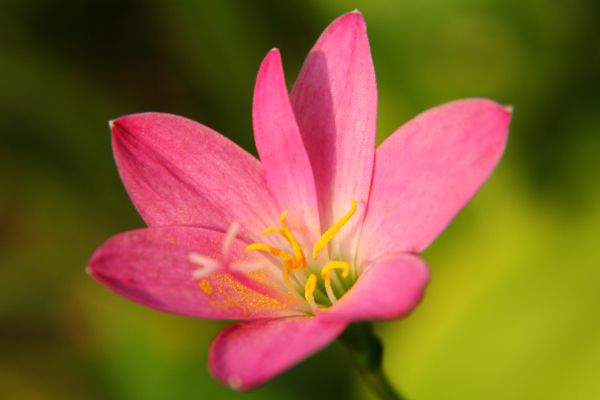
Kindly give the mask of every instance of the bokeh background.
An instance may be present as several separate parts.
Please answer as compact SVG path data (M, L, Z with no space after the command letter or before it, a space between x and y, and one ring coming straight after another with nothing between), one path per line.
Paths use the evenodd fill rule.
M219 385L208 374L205 360L210 339L226 324L161 314L123 300L87 276L83 270L92 251L109 235L144 225L128 200L113 164L107 120L124 114L152 110L176 113L198 120L234 139L252 152L251 99L256 71L263 56L273 46L281 48L290 85L310 47L329 22L342 13L359 7L367 21L379 88L379 140L418 112L451 99L481 95L515 107L509 145L502 163L480 193L424 255L431 267L432 280L422 305L407 319L375 325L386 346L385 364L393 383L413 399L600 399L600 3L595 0L548 1L534 0L277 1L1 0L0 15L0 399L371 399L350 366L344 349L337 343L257 391L241 395Z

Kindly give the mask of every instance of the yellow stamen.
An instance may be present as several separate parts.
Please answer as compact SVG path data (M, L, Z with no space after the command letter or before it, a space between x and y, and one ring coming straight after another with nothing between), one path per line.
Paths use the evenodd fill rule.
M277 233L284 237L291 247L296 261L294 264L294 268L304 268L307 266L306 259L302 250L301 246L289 228L285 220L287 215L287 211L283 211L280 216L280 220L283 228L270 227L263 229L262 234L273 233Z
M284 278L284 279L288 285L289 287L290 285L290 273L294 271L296 269L301 268L294 262L295 261L290 259L288 262L284 262L283 274Z
M275 256L280 258L284 264L284 279L287 286L291 288L291 283L289 279L289 273L294 267L294 261L292 256L288 253L284 251L269 245L261 243L252 243L245 248L246 251L259 251L274 255Z
M314 293L316 289L317 283L317 278L315 274L311 274L308 278L305 285L305 298L313 310L317 310L317 306L314 299Z
M282 235L283 235L282 230L279 228L273 227L270 227L263 229L261 233L262 234L264 235L268 233L278 233Z
M292 256L288 253L284 251L269 245L261 243L256 242L249 245L244 249L247 251L260 251L268 253L280 258L284 261L291 260Z
M277 233L287 241L291 249L285 250L260 242L252 243L246 247L246 251L258 251L270 254L281 259L283 264L281 268L284 281L290 291L295 292L302 281L294 272L299 269L306 269L308 265L306 257L300 244L286 223L287 212L283 211L280 216L281 227L268 227L262 230L262 234ZM341 276L345 278L349 276L350 266L346 261L328 261L321 271L321 275L324 281L327 295L333 305L337 300L332 287L332 280L338 290L343 291L344 289L337 274L332 272L336 269L341 271ZM357 204L355 200L351 199L351 209L328 229L321 237L313 247L312 258L317 260L319 251L326 247L333 238L343 227L356 212ZM304 297L314 311L319 310L315 299L315 293L318 279L316 274L310 273L304 285ZM294 277L294 284L290 281Z
M280 220L283 227L282 231L284 236L288 241L292 247L293 252L295 257L299 264L299 267L302 268L306 267L306 260L303 252L301 246L290 230L285 221L286 214L288 213L284 210L280 216Z
M354 199L350 199L351 207L350 211L343 216L331 227L325 232L313 247L312 256L312 260L317 260L319 251L325 247L341 229L355 213L357 207L357 203Z
M331 274L334 269L342 270L342 277L347 278L349 274L350 270L350 266L347 262L343 261L330 261L321 269L321 275L324 281L326 292L328 297L332 304L334 304L338 301L333 291L331 285Z
M349 274L350 270L350 266L348 262L344 261L330 261L322 268L321 273L322 277L326 285L330 285L330 274L332 270L337 269L342 271L342 277L347 278Z

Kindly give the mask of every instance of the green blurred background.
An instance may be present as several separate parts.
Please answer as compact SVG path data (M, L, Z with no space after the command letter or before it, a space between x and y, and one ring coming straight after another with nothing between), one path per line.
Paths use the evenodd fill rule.
M424 255L431 267L432 280L423 303L408 319L376 325L386 347L385 365L393 382L413 399L600 399L600 3L595 0L547 1L490 0L366 1L111 1L1 0L0 13L0 399L371 399L350 367L344 349L336 344L256 391L241 395L219 385L208 374L205 360L210 339L226 324L161 314L125 301L88 277L83 270L92 250L110 235L144 225L127 198L112 161L107 120L124 114L152 110L182 114L211 126L254 152L251 136L251 96L259 61L273 45L281 49L290 85L308 50L329 21L357 6L366 18L378 80L380 140L418 112L448 100L471 96L490 97L515 108L509 145L501 165L476 198Z

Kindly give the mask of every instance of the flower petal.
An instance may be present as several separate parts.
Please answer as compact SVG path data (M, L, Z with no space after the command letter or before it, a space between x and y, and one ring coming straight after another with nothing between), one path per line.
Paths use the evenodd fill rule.
M429 272L425 262L415 256L408 254L398 254L383 260L372 264L363 271L355 284L335 305L321 313L322 318L350 321L387 320L398 318L407 314L419 303L429 279Z
M321 349L335 339L345 329L345 322L325 321L317 317L306 316L252 321L234 324L222 330L214 340L209 351L209 367L213 375L222 382L238 390L247 390L260 385Z
M269 215L267 210L275 213L277 209L265 183L262 167L256 159L225 137L198 123L179 116L159 113L145 113L125 116L116 120L112 124L114 154L122 179L131 198L144 220L151 226L182 225L201 225L224 230L233 222L239 222L245 228L260 229L277 220L277 215Z
M282 210L288 210L288 218L295 220L294 215L298 215L308 223L309 230L314 234L319 232L318 208L313 173L307 153L302 140L290 102L287 90L279 51L275 49L269 52L262 63L256 80L253 103L253 116L254 136L257 148L261 161L265 168L266 179Z
M470 199L490 174L499 160L505 146L511 114L509 110L487 99L467 99L448 103L429 110L403 125L377 149L376 162L370 200L361 243L360 256L363 261L381 256L389 252L419 252L426 248Z
M218 260L223 260L222 245L225 235L221 232L203 228L187 227L157 227L126 232L112 237L93 254L89 264L89 270L92 276L118 293L136 302L162 311L202 318L235 319L248 319L301 314L306 307L300 298L288 295L277 289L278 282L269 275L269 269L257 270L247 274L233 270L222 264L213 272L201 277L196 277L201 266L190 262L190 254L197 253ZM247 256L244 242L235 239L231 242L228 259L233 263L243 262Z
M348 211L350 198L356 200L360 206L366 204L369 194L374 156L377 98L376 83L364 19L359 12L351 12L338 18L325 30L309 53L291 93L292 104L313 169L318 197L322 230L327 229ZM360 218L354 218L349 224L355 224ZM345 233L350 233L351 229L345 229Z

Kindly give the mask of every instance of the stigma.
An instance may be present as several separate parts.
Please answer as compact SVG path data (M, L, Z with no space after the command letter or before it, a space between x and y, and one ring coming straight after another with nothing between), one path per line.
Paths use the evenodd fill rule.
M347 280L350 274L351 266L347 261L334 259L330 259L324 263L318 264L319 254L350 220L355 213L357 208L356 200L350 199L351 206L349 211L345 214L328 229L320 237L314 244L308 260L301 245L286 222L287 212L283 211L279 216L281 227L268 227L262 230L263 235L275 234L284 239L287 245L285 249L259 242L252 243L245 248L248 252L257 251L269 254L280 260L283 281L290 292L301 294L314 312L332 305L338 301L338 296L342 296L351 284L341 280Z

